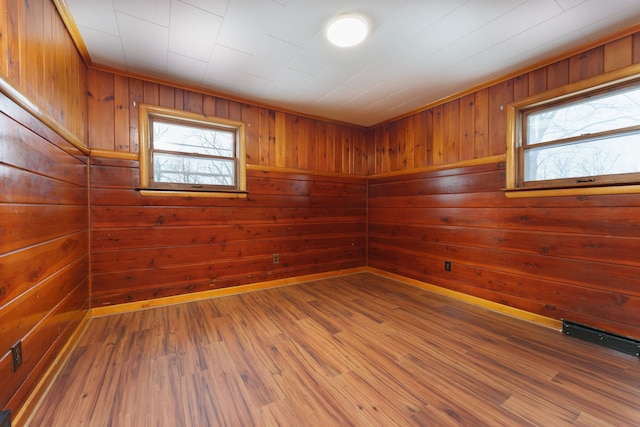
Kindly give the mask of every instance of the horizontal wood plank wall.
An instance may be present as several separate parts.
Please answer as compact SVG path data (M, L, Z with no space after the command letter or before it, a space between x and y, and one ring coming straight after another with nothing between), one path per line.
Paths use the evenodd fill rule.
M637 34L627 36L487 88L372 129L375 148L370 166L371 175L407 170L407 175L371 177L369 188L368 261L371 266L558 319L565 318L640 339L640 265L636 251L640 246L640 200L637 195L535 198L508 201L501 190L505 186L504 165L498 164L410 174L412 168L505 154L505 112L501 107L509 102L632 64L640 62L640 40ZM444 272L444 260L452 261L452 272Z
M25 402L30 392L54 361L87 312L89 300L88 159L75 146L59 137L60 130L86 144L86 68L52 1L48 0L0 0L0 79L28 101L29 113L4 95L0 95L0 409L12 409L15 413ZM10 346L22 339L24 363L16 372L12 372Z
M87 158L81 153L3 95L0 96L0 257L0 407L16 411L22 405L32 389L73 333L89 307L89 280ZM16 372L12 372L11 345L22 340L23 364Z
M138 152L138 103L144 103L245 122L247 126L247 164L360 175L367 174L366 129L358 127L318 120L188 90L99 70L89 70L88 78L89 145L93 149L127 152Z
M381 269L556 319L564 318L630 336L640 337L640 261L636 253L640 244L640 199L635 195L542 198L538 200L507 199L501 190L504 180L504 164L492 164L372 180L369 189L369 266ZM453 264L450 273L444 270L445 259Z
M136 301L296 276L364 266L366 262L366 178L250 170L247 177L248 199L219 199L151 197L141 197L135 189L139 182L138 161L92 157L91 173L92 259L92 291L93 307ZM280 264L273 264L272 254L280 254Z

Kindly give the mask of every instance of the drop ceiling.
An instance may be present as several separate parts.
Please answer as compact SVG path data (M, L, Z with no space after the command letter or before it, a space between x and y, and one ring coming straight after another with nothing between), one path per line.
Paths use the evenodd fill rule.
M640 21L640 0L147 0L58 0L69 11L73 22L89 54L91 63L168 80L217 93L312 115L365 126L370 126L414 110L448 96L571 49L581 46ZM366 16L373 30L363 44L350 48L333 47L326 40L323 29L337 14L356 11Z

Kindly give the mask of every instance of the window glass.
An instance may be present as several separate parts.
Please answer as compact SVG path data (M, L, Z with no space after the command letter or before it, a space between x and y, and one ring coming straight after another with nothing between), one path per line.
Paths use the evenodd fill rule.
M525 181L550 180L566 178L591 177L602 175L621 174L631 173L640 171L640 146L638 142L640 135L634 133L606 137L579 142L532 148L524 152L524 159ZM586 179L584 182L593 182Z
M160 150L201 154L216 156L234 157L235 153L235 132L225 130L210 128L191 126L157 120L153 120L153 149Z
M233 186L235 181L235 161L228 159L215 159L158 152L154 152L153 157L153 173L155 182L228 186Z
M596 96L544 109L527 114L527 144L531 145L549 141L558 140L631 127L640 125L640 88L631 88L604 95Z

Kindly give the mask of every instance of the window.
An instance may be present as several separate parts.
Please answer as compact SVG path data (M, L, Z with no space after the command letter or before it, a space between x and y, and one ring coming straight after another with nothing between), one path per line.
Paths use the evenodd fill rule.
M604 81L605 76L577 85L572 85L510 105L508 111L507 190L529 190L572 189L562 194L622 192L636 192L640 183L640 78L631 76L616 79L610 82Z
M139 104L140 154L141 191L143 195L157 195L152 191L161 192L173 191L175 196L184 191L188 196L203 197L214 195L226 197L241 197L245 190L245 127L243 123L219 118L213 118L178 110Z

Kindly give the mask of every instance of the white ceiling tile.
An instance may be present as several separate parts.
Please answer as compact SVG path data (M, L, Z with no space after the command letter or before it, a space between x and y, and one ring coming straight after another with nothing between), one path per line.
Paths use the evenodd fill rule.
M550 19L562 13L562 9L556 4L554 0L530 0L509 11L492 21L491 24L484 25L452 44L451 47L466 57L471 57L476 55L481 52L515 36L540 23ZM508 51L504 51L505 56L508 55Z
M206 87L216 86L215 92L232 96L250 99L254 101L267 103L274 100L268 98L264 93L266 85L271 82L255 76L239 73L234 76L233 80L218 80L209 78L205 76L203 80L203 86Z
M166 68L168 48L168 38L169 28L140 19L118 11L116 15L124 50L126 62L135 61L139 63L153 64L160 67L159 72L166 73Z
M273 17L273 20L268 27L268 34L272 36L296 45L301 47L305 47L309 43L319 34L323 32L325 26L334 15L338 13L344 2L339 0L310 1L304 0L290 0L286 5L281 12Z
M344 104L354 97L358 96L358 91L354 89L347 87L343 85L338 85L318 101L318 104L322 105L333 106L339 106Z
M479 15L488 22L494 20L522 4L527 0L493 0L489 1L485 0L470 0L465 3L465 6L472 10L475 13ZM585 0L578 0L583 1Z
M256 53L265 35L267 35L267 29L278 14L282 12L283 6L270 0L253 0L251 1L237 1L231 2L226 12L220 33L218 37L218 43L227 47L252 54Z
M462 39L488 22L482 17L465 6L461 6L451 12L434 24L418 35L413 42L414 46L423 48L420 50L416 49L417 57L428 56L453 43ZM482 40L476 40L476 43L482 43Z
M375 117L380 113L376 113L381 109L384 109L386 118L393 118L404 114L408 111L416 110L416 106L422 106L427 104L429 99L420 95L416 95L416 92L408 87L405 91L398 92L374 105L365 108L358 111L364 116Z
M170 75L180 75L180 83L189 83L196 86L200 86L204 77L207 66L207 61L198 60L191 57L181 55L173 52L169 52L167 62L167 73Z
M219 32L222 22L222 18L217 15L203 11L195 7L176 0L172 0L169 36L169 50L175 53L204 61L209 60Z
M381 84L371 88L364 92L358 91L358 94L354 96L346 102L340 105L343 108L347 108L354 111L359 110L361 111L366 108L379 103L383 99L387 100L398 92L394 92L390 93Z
M317 93L311 92L304 90L300 90L295 93L289 98L290 105L297 104L297 109L301 109L306 107L306 106L314 104L320 100L323 95Z
M343 82L347 81L359 71L359 69L350 66L339 61L335 61L312 79L305 87L306 90L319 93L327 93L333 90L337 86Z
M459 81L468 82L479 78L481 81L490 80L494 77L495 73L499 71L498 64L502 64L503 66L511 71L513 65L524 52L513 39L508 39L480 52L476 55L455 64L447 70L447 74L453 81ZM504 54L509 51L509 55Z
M156 78L167 79L167 75L165 71L166 65L160 68L157 64L138 61L135 59L130 59L126 62L128 63L127 71L143 75L147 75Z
M393 81L398 81L402 82L404 79L399 77L405 75L405 71L409 69L409 65L399 62L382 59L377 62L372 64L345 82L345 85L363 92L385 81L390 80L385 86L392 91L394 86Z
M119 35L114 8L111 0L65 0L68 8L72 14L77 25L106 33L112 35L118 36Z
M566 11L578 5L587 1L588 0L556 0L556 1L561 8Z
M120 12L160 25L167 27L169 26L169 21L171 5L171 0L113 0L113 5L116 11ZM86 0L84 0L91 4L94 0Z
M374 55L392 56L400 61L411 62L417 55L421 56L427 54L424 49L433 49L431 34L427 31L423 38L417 36L435 24L460 6L465 0L442 2L426 2L422 0L409 0L385 20L380 23L371 34L371 39L369 44L378 47ZM412 48L399 49L398 46L411 46Z
M431 77L435 74L441 74L441 70L453 67L454 65L463 61L465 57L450 47L445 47L427 56L423 57L419 60L415 61L411 65L414 75L420 75L421 72L425 79Z
M612 27L622 29L638 23L637 17L640 13L640 2L635 0L631 2L623 0L619 1L613 0L607 5L611 7L612 13L606 16L602 16L596 21L583 27L580 31L590 40L596 40L609 34ZM630 7L629 3L634 3Z
M531 28L513 37L512 40L518 43L518 47L525 52L537 50L555 52L559 48L563 50L588 42L580 33L579 31L573 30L571 26L565 24L573 19L566 12Z
M229 4L229 0L180 0L182 2L198 8L204 11L208 12L213 13L220 16L224 16Z
M275 80L278 76L284 72L287 67L302 50L302 48L282 40L270 36L266 36L263 41L260 47L254 56L250 66L249 74L261 77L270 80Z
M312 76L293 69L287 68L275 81L271 82L265 92L269 96L277 96L288 100L297 92L299 87L305 87L307 83L311 80Z
M84 43L90 53L91 60L95 63L114 67L116 68L121 67L125 60L123 49L120 37L90 28L81 27L79 31L82 31Z
M215 46L211 59L208 64L205 73L204 81L212 81L223 82L227 85L233 86L237 80L239 75L245 74L250 70L250 66L253 56L239 51L227 48L223 46Z
M293 61L289 64L290 68L297 70L310 75L316 75L329 66L343 55L343 50L334 46L330 46L322 36L317 36L312 42L307 45Z

